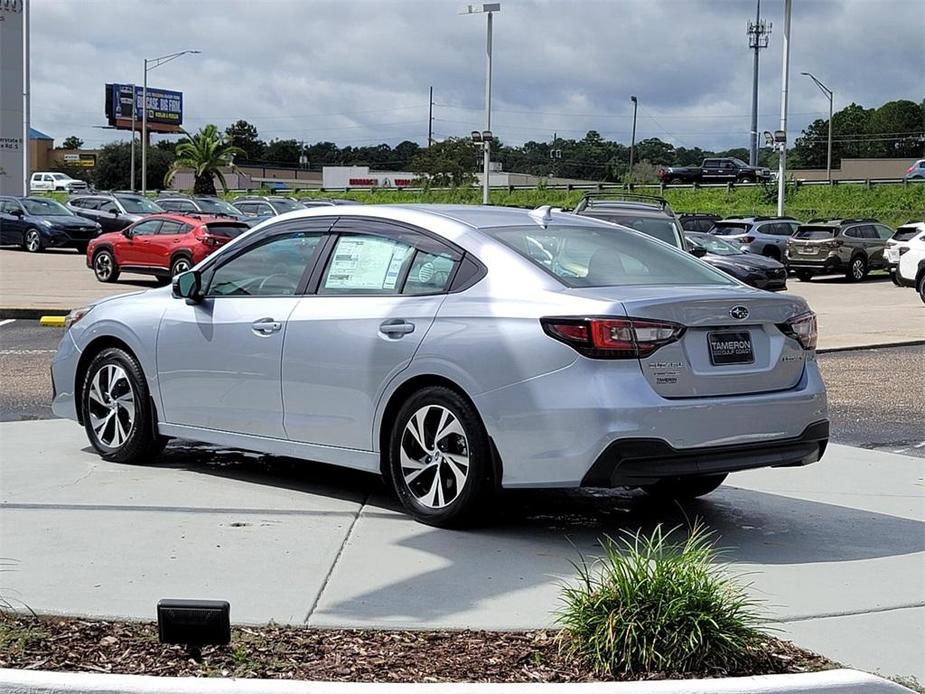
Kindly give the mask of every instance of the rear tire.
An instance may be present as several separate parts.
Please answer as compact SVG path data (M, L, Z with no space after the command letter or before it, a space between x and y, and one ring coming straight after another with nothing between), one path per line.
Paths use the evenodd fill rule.
M676 178L672 178L668 179L667 183L670 184L679 184L683 183L682 179L675 177Z
M90 443L104 460L122 463L149 463L160 453L168 440L156 433L150 397L142 369L136 358L122 349L108 348L99 353L92 361L85 376L81 392L82 410L85 429Z
M859 255L852 258L847 271L846 272L846 277L849 282L859 282L865 279L869 271L868 263L864 257Z
M922 301L925 303L925 273L922 273L917 280L917 290Z
M795 274L800 281L806 282L810 281L813 275L811 272L805 271L801 271L797 270Z
M642 488L645 493L654 498L669 501L682 501L689 500L706 495L715 490L726 480L728 474L718 474L714 475L701 475L686 477L666 478Z
M762 255L775 260L781 263L781 252L777 247L773 246L767 246L763 251Z
M107 250L101 250L94 255L93 262L93 271L98 281L106 283L113 283L117 281L120 274L119 268L111 252Z
M412 394L401 407L395 419L389 441L389 470L393 488L407 512L420 522L437 527L460 527L471 523L493 488L492 471L492 452L488 435L475 409L459 394L445 386L425 387Z
M183 272L190 270L192 266L192 262L186 255L182 255L173 259L170 268L170 276L171 278Z

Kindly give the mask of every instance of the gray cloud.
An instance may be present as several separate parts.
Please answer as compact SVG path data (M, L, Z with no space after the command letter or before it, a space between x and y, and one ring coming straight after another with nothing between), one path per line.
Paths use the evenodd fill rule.
M435 132L440 136L465 134L483 124L485 18L457 15L463 0L338 0L158 0L32 0L33 124L59 140L75 133L92 146L126 136L92 127L103 124L103 83L142 81L142 58L194 47L203 55L185 57L150 73L150 85L184 91L187 128L213 122L223 127L241 117L257 125L262 137L363 144L426 139L428 85L435 88ZM628 141L631 124L630 94L640 100L638 138L659 137L681 145L721 148L747 145L752 65L744 28L755 12L754 0L503 0L503 10L496 18L493 128L506 143L551 139L553 133L575 138L592 128L611 138ZM836 109L854 101L870 107L895 98L921 99L925 94L924 3L919 0L794 0L790 107L792 132L827 113L827 101L800 72L808 69L836 90ZM760 128L775 129L779 111L783 0L762 0L762 15L774 23L770 47L761 53Z

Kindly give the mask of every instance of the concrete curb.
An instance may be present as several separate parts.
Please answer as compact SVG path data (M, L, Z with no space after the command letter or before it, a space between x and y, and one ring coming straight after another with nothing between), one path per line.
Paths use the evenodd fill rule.
M851 346L817 349L817 354L835 353L839 352L873 350L876 349L901 347L925 345L925 339L910 340L869 344L870 345Z
M820 694L897 694L911 691L887 680L859 671L842 669L811 673L718 679L564 684L440 683L411 684L323 682L284 680L241 680L222 678L173 678L149 676L56 672L0 669L0 694L406 694L594 694L779 694L812 692Z
M69 313L71 309L46 308L4 308L0 307L0 320L7 319L33 320L38 320L45 316L65 316Z

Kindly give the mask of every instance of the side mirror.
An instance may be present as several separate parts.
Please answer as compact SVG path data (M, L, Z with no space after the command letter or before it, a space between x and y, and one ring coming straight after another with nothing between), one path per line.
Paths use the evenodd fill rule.
M706 248L700 247L694 247L690 248L690 253L696 257L700 258L704 257L707 253Z
M123 236L129 239L133 237L133 231L130 225L129 227L125 227L122 231Z
M118 216L119 214L119 210L115 208L110 208L106 210L106 212L114 216Z
M175 298L184 298L188 304L193 304L198 303L202 300L201 289L201 276L199 272L195 270L191 270L179 274L173 278L172 285L172 293Z
M18 208L17 208L10 211L10 214L15 217L20 217L20 218L24 216L24 213L22 209Z

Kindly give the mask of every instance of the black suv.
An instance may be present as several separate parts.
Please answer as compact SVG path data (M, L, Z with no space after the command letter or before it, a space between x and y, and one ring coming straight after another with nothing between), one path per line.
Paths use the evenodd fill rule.
M862 281L871 269L887 269L887 261L884 255L887 240L893 235L894 230L874 219L840 219L828 220L816 219L800 226L787 242L786 259L789 267L801 281L809 281L814 274L844 274L849 281Z
M594 194L590 193L585 195L575 208L574 214L585 216L621 225L649 235L683 250L687 250L681 227L674 213L666 201L661 197L630 193L607 194ZM607 199L602 199L603 195L607 195Z
M157 204L167 211L183 214L197 214L221 216L235 219L253 226L253 220L242 213L232 205L226 201L214 196L190 196L182 194L163 194L156 199Z
M148 215L164 212L160 206L138 194L127 192L108 193L78 194L69 198L66 205L73 213L96 222L101 226L103 232L119 231Z

